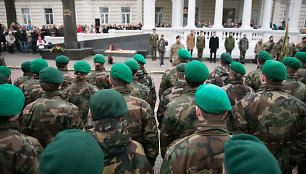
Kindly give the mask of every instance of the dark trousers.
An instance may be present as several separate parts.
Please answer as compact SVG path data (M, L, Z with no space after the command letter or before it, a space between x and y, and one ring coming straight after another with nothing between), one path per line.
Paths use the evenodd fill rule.
M231 49L226 49L226 53L227 53L231 55L232 51Z
M26 41L20 41L20 45L21 45L20 51L23 53L26 53L27 51L27 45Z
M165 52L159 52L160 60L160 65L164 65L164 56Z
M210 64L212 61L212 54L214 54L214 60L213 60L215 64L216 60L216 51L218 50L215 50L211 49L210 52Z
M240 62L244 63L245 58L246 50L241 50L240 53Z
M156 58L157 48L155 47L151 47L151 56L152 60L156 60Z
M36 53L37 53L37 44L36 46L37 42L38 41L32 41L31 44L32 44L32 48L33 54Z
M12 45L8 45L9 54L10 53L14 53L14 44L10 44Z
M198 60L201 61L202 61L203 53L203 48L198 48Z
M193 49L188 49L189 53L190 52L192 58Z

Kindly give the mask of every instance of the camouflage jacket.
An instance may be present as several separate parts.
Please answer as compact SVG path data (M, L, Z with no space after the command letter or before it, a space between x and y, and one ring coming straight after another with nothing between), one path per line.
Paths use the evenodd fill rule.
M300 68L298 71L298 75L297 73L298 79L299 81L306 85L306 67L302 67L304 68Z
M67 88L69 86L74 83L75 80L75 76L71 74L69 74L68 69L63 68L63 69L61 68L59 68L57 69L61 71L63 75L64 81L62 84L61 89L63 89L63 90Z
M306 103L306 85L302 83L297 80L297 76L296 75L292 76L288 75L287 78L287 80L283 82L284 87L286 91L286 93L290 94L297 98L303 102Z
M185 49L185 46L181 43L179 43L175 42L171 47L170 49L169 56L170 61L172 61L172 65L175 66L179 64L178 59L177 61L178 55L178 51L181 49Z
M186 90L186 94L183 95L172 100L168 105L168 107L165 113L163 121L161 128L160 136L160 140L161 152L163 158L164 156L166 151L169 146L173 141L192 134L196 130L195 123L196 119L197 121L195 105L196 107L195 100L195 94L196 88L188 88L190 89Z
M155 87L155 85L152 78L147 72L144 68L140 68L140 69L137 73L136 75L137 79L138 82L142 84L143 84L148 87L150 91L150 95L149 96L153 98L148 100L150 101L149 103L151 106L152 110L154 110L156 101L157 99ZM152 100L152 104L151 102Z
M245 84L252 88L257 92L259 89L261 85L260 77L262 73L262 66L264 65L258 65L256 70L255 70L251 72L247 75L245 80Z
M170 88L163 92L162 96L161 96L157 113L157 119L159 123L159 124L158 128L160 129L161 127L165 112L167 108L168 103L173 99L177 97L181 96L186 93L186 88L188 88L187 85L186 81L182 81L178 80L179 81L175 82L174 86Z
M87 81L83 80L78 80L78 78L75 82L63 91L63 95L66 100L67 101L74 104L75 105L79 108L79 113L81 117L84 124L84 127L88 119L89 104L89 100L92 95L99 90L96 86L90 85Z
M40 85L39 78L39 76L35 74L34 73L34 78L32 80L28 80L23 83L20 87L21 91L24 93L25 99L25 105L23 106L26 106L31 103L33 102L42 96L43 90Z
M87 77L88 82L93 85L98 87L100 90L103 89L109 89L111 86L109 82L109 76L108 72L104 71L106 70L104 69L100 70L97 70L93 72L88 76Z
M114 87L113 89L121 93L125 98L127 104L128 110L128 114L121 119L127 120L127 129L131 135L132 139L142 144L144 148L145 153L152 166L154 166L155 161L158 154L159 149L158 142L158 133L156 125L156 121L151 108L149 104L145 101L130 95L131 91L128 85L123 87Z
M238 44L239 46L240 51L245 51L249 49L249 42L247 38L242 38L239 42Z
M224 157L224 144L230 137L226 128L226 125L218 123L210 124L206 123L206 121L197 121L196 123L197 129L195 133L191 135L178 140L172 143L167 152L162 165L160 173L163 174L169 174L173 173L178 174L197 173L214 174L222 174L223 165Z
M268 41L264 43L263 44L262 49L267 52L271 54L275 54L276 53L276 49L275 42L268 40L270 41ZM270 57L273 59L273 56Z
M0 173L3 174L23 173L24 174L39 174L39 164L38 160L39 156L43 149L37 139L33 138L34 137L27 136L18 132L19 127L19 123L16 121L11 122L7 121L8 122L0 122L0 141L1 139L0 146Z
M29 72L25 73L24 72L23 76L22 76L15 80L14 85L19 88L20 88L20 87L24 82L28 80L32 80L33 78L33 74L31 72L27 73Z
M300 134L303 130L305 134L305 126L306 104L288 94L286 94L282 86L267 85L263 85L257 93L249 95L241 100L232 108L233 119L233 133L245 133L254 135L264 142L268 148L278 161L283 172L283 173L287 173L289 169L289 156L290 154L289 149L299 145L297 141L298 137L302 135L302 139L306 142L306 136Z
M172 68L166 70L162 77L159 90L159 96L160 98L163 93L163 92L169 88L173 87L174 84L177 80L176 74L177 70L176 72L176 67L172 67Z
M210 83L216 85L220 87L225 86L227 83L228 85L229 76L228 78L229 74L228 75L229 71L229 68L227 68L223 66L217 66L215 70L209 74L209 79L208 77L207 83Z
M129 173L142 174L153 173L152 168L148 160L145 155L142 145L135 141L133 141L130 135L123 124L116 119L105 119L103 120L95 121L95 127L85 131L92 135L96 139L104 153L104 165L103 174L118 173Z
M148 96L151 94L149 93L150 91L148 87L142 84L137 81L137 77L133 76L133 80L130 84L131 91L131 95L135 97L139 98L148 102L149 104L149 98L153 98Z
M42 98L40 98L26 107L23 112L22 123L22 131L26 134L34 137L38 139L44 148L51 142L58 132L68 129L75 128L82 128L82 121L79 115L78 111L79 109L74 105L65 101L61 98L61 94L59 90L58 91L46 92L43 93Z
M301 41L301 42L297 44L294 48L296 50L304 52L306 51L306 42Z

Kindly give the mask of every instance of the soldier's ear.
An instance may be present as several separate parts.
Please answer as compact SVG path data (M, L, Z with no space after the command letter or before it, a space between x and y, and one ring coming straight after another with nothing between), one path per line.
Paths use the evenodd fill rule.
M196 107L196 115L198 119L201 117L201 110L197 105Z

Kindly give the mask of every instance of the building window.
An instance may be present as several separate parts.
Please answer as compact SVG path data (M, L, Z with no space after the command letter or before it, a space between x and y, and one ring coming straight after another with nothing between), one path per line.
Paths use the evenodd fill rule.
M155 10L155 24L159 26L162 25L163 19L163 7L156 7Z
M131 15L130 12L130 7L121 7L122 19L122 24L130 24L131 23L130 16Z
M306 15L305 13L304 19L304 23L303 28L306 29Z
M23 8L21 9L22 13L23 24L28 25L31 23L31 19L30 10L29 8Z
M109 22L109 12L107 7L100 7L100 14L101 24L108 24Z
M44 9L45 11L46 24L54 24L53 21L53 12L52 8L46 8Z

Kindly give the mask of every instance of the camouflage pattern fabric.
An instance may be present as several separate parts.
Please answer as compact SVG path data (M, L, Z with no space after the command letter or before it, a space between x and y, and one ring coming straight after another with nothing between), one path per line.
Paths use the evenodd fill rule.
M79 108L79 113L83 122L83 125L84 127L87 122L88 118L89 106L89 100L92 95L99 90L96 86L91 85L85 80L76 79L75 83L74 83L67 88L63 91L63 95L66 101L67 101L74 104L75 105Z
M144 68L145 67L140 67L140 70L138 71L136 75L137 79L138 82L142 84L143 84L148 87L150 91L150 95L148 96L153 97L150 99L149 97L149 103L151 106L152 110L154 110L156 101L157 99L155 87L155 85L152 78L147 72Z
M96 139L104 153L104 165L103 174L116 173L129 173L142 174L153 173L152 168L148 160L145 155L143 147L137 142L132 140L131 136L128 132L125 126L116 119L105 119L103 120L95 121L95 127L85 131L92 135Z
M299 81L306 85L306 67L302 67L304 68L300 68L298 71L298 75L297 73L298 79Z
M178 42L180 43L175 42L171 47L170 49L169 56L170 61L172 61L172 66L175 66L179 64L179 61L177 60L178 56L178 51L181 49L185 49L185 47L182 43Z
M62 84L61 89L63 90L67 88L69 86L74 83L75 79L75 76L71 74L69 74L68 69L64 68L59 68L57 69L61 71L63 75L64 81Z
M161 96L157 113L157 119L159 123L158 128L159 129L161 129L161 127L165 112L167 108L168 103L173 99L177 97L181 96L186 93L186 88L188 88L187 85L186 81L182 81L178 80L179 81L175 82L174 86L170 88L163 92L162 96Z
M259 89L261 85L260 77L262 73L262 66L264 65L258 65L256 70L253 71L248 74L245 79L245 84L254 89L254 90L256 93Z
M25 99L25 105L23 106L27 106L27 105L33 102L42 96L43 90L40 85L39 80L39 76L35 74L34 73L34 78L31 80L25 81L20 87L21 91L24 93Z
M7 121L2 121L0 124L0 141L1 139L0 146L0 173L3 174L23 173L24 174L35 174L39 173L39 164L38 160L39 156L43 149L38 140L32 137L24 135L18 132L19 127L19 123L16 121L11 122Z
M23 112L22 125L22 131L26 134L34 137L38 139L44 148L51 142L52 142L57 133L63 130L76 128L77 129L82 128L82 121L78 112L79 109L74 105L65 101L61 97L61 93L58 89L57 91L48 92L44 92L41 98L30 104L25 108Z
M109 73L104 70L106 69L101 69L103 70L97 70L93 72L89 75L87 77L88 82L92 85L97 86L100 90L103 89L109 89L111 86L109 82Z
M202 174L222 174L223 165L224 157L224 144L230 137L227 131L225 124L213 124L213 127L205 122L207 121L197 121L196 123L197 129L195 133L191 135L178 140L173 143L168 149L162 165L160 173L163 174L169 174L173 173L178 174L195 173Z
M137 77L133 76L133 80L130 84L131 91L131 95L135 97L139 98L148 102L149 104L149 98L153 98L148 96L150 95L150 91L148 87L142 84L137 81Z
M167 149L169 146L173 141L192 134L196 129L195 125L195 121L197 120L196 114L196 110L195 95L196 88L190 88L186 90L186 94L183 95L172 100L169 104L164 116L163 123L161 128L160 137L160 141L161 151L162 157L164 157Z
M127 129L131 135L132 139L142 144L144 148L145 153L152 166L154 166L155 161L158 154L159 149L158 133L155 118L152 110L149 104L145 101L130 95L131 91L130 86L125 86L121 87L117 87L111 88L121 93L125 98L127 104L128 110L128 114L121 119L123 120L127 120Z
M271 55L271 59L275 59L274 58L276 54L276 49L275 42L274 42L270 40L264 43L263 44L262 49L267 52Z
M240 51L247 51L249 48L249 42L247 38L242 38L239 42L238 44L239 46Z
M306 42L301 41L301 42L297 44L294 48L296 50L304 52L306 51Z
M305 104L291 95L285 93L283 86L269 85L263 85L257 93L249 95L238 102L232 109L234 121L233 122L233 133L247 133L255 136L265 143L268 148L275 157L279 163L283 173L287 173L289 170L289 164L290 148L303 147L298 140L300 138L306 143L305 134L305 126L306 104ZM306 151L304 151L304 158L306 153ZM302 150L306 150L304 146Z
M300 100L305 103L306 103L306 85L302 83L297 80L297 76L295 75L288 75L287 78L287 80L283 82L284 87L287 93L291 95L292 95Z
M218 65L220 66L217 66L215 70L209 74L209 77L207 81L205 82L210 83L216 85L220 87L224 86L224 85L228 84L229 77L228 72L229 74L229 68L222 66Z
M159 96L161 99L161 96L165 90L167 90L169 88L173 87L173 86L177 80L176 74L177 70L176 72L176 67L172 67L174 68L168 69L166 70L162 77L159 90Z
M23 74L24 75L20 77L15 80L14 85L19 88L20 88L20 87L24 82L28 80L32 80L34 78L32 73L31 72L27 72Z

